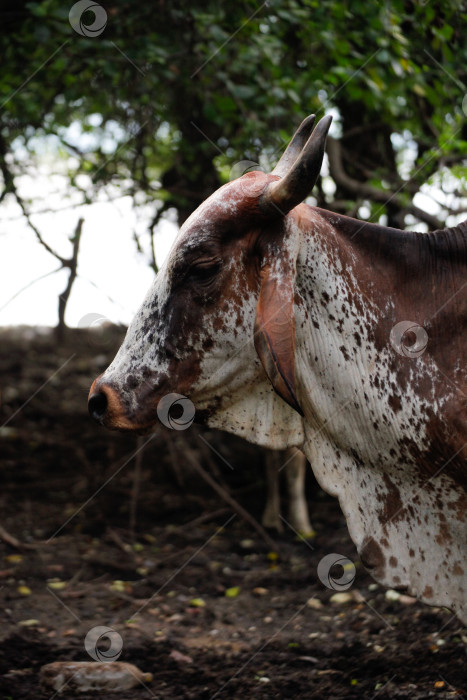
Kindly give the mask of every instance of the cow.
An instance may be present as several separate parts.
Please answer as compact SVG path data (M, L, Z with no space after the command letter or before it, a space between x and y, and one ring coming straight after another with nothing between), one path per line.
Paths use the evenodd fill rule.
M161 399L173 392L193 403L196 421L237 434L256 444L275 449L295 447L304 452L322 489L338 498L362 562L378 582L398 590L405 590L428 604L448 607L467 623L467 468L467 368L466 364L467 288L467 223L426 234L403 231L347 217L305 203L320 173L331 116L324 116L313 130L314 115L304 120L272 173L252 171L216 190L183 224L167 259L135 317L113 362L91 387L88 407L94 419L110 429L148 431L156 422Z
M284 531L284 521L294 531L302 536L311 537L314 533L312 526L309 519L308 508L305 493L306 469L306 458L303 453L294 448L283 451L266 451L265 456L265 465L267 489L267 498L262 517L263 526L280 532ZM280 477L282 470L284 474L286 486L286 496L288 508L287 513L288 521L281 516Z

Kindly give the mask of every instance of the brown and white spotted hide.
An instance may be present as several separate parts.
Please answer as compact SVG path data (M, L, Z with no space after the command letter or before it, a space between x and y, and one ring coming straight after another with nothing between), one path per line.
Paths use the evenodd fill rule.
M449 607L467 622L467 498L466 494L467 420L466 328L467 324L467 224L429 234L404 232L351 219L303 204L319 174L330 118L322 119L310 136L313 119L304 121L273 173L251 172L219 189L186 221L111 366L92 384L90 404L94 417L109 428L132 430L150 429L157 421L157 402L171 391L187 396L196 406L196 419L270 448L298 447L305 453L322 488L338 498L364 565L382 584L407 591L430 604ZM407 336L399 346L394 343L394 328L403 321L422 329L428 341L420 348Z

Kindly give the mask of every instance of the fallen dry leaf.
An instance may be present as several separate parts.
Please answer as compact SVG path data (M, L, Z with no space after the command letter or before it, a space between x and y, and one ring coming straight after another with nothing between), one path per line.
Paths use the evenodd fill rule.
M176 661L178 662L185 663L193 663L193 659L191 657L180 652L175 649L173 649L170 653L170 657Z

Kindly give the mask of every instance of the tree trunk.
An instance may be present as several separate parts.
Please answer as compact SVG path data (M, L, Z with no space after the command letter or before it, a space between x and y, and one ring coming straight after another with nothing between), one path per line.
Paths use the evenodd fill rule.
M66 288L59 297L58 304L58 324L56 328L56 338L59 343L63 342L65 335L65 331L66 327L65 320L66 307L71 293L72 287L77 275L78 256L80 241L84 219L80 218L77 223L72 239L73 247L72 257L68 260L64 266L69 268L70 272Z

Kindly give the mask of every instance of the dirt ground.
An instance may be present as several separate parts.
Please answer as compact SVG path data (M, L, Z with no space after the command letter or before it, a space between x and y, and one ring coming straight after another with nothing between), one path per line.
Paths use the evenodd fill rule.
M239 440L194 426L184 432L163 430L146 439L111 433L95 425L87 415L86 398L92 379L107 365L118 345L122 329L109 328L99 331L74 330L59 348L50 333L24 328L0 332L0 450L1 454L0 589L0 699L54 698L56 692L39 688L39 668L53 661L93 661L85 648L85 635L97 625L111 628L122 652L118 661L131 662L154 678L124 692L100 691L103 698L323 698L467 698L466 662L467 632L449 611L431 608L375 585L360 564L337 503L319 490L310 473L308 489L311 518L316 534L311 540L300 539L291 529L267 539L205 482L193 466L193 459L259 521L264 500L263 452ZM316 573L319 560L333 551L355 562L356 578L343 597L321 583ZM104 654L110 643L105 637L98 648ZM67 686L60 697L77 697ZM78 697L97 697L87 692Z

